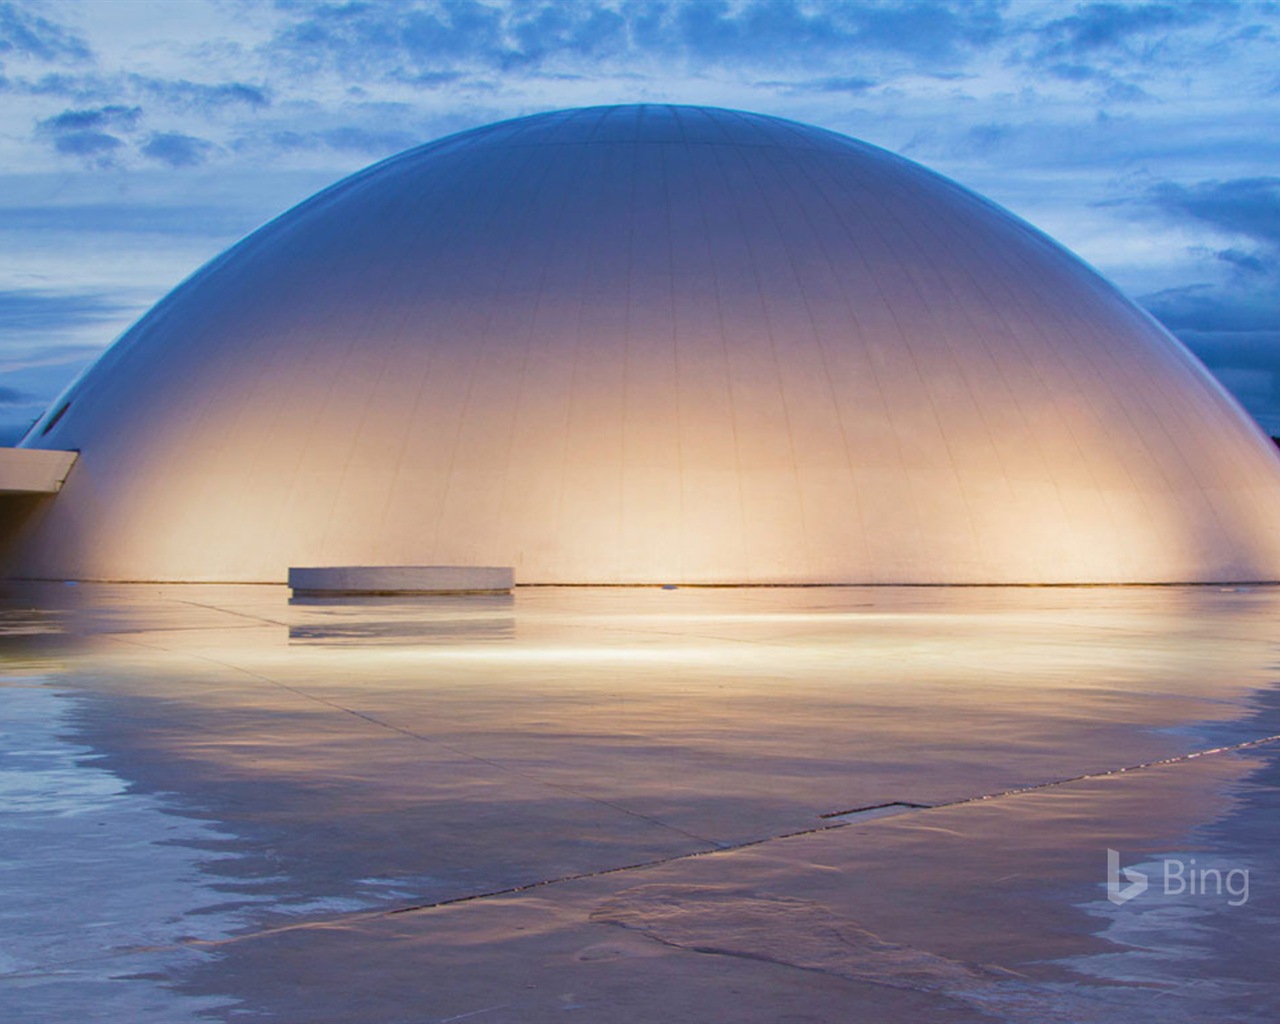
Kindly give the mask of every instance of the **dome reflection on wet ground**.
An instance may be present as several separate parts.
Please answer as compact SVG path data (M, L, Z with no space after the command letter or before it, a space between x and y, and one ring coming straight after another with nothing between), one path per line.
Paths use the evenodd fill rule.
M1280 700L1275 632L1280 587L991 588L519 589L511 598L291 602L280 586L10 585L0 617L2 755L0 1011L6 1021L400 1021L677 1020L1273 1021L1280 1003L1270 972L1277 952L1275 818ZM1107 898L1108 850L1149 885L1118 903Z

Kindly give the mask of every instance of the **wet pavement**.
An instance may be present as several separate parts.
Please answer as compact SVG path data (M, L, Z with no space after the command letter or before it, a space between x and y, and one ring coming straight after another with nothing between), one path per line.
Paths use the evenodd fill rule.
M676 1021L1271 1021L1280 1016L1277 782L1280 772L1280 587L520 589L511 598L291 602L284 587L10 584L0 604L0 1019L7 1021ZM1121 870L1107 899L1108 849Z

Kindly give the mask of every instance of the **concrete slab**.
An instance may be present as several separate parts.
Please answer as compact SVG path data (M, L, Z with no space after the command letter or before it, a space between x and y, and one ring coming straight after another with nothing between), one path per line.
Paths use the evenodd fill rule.
M1277 588L1135 588L1067 590L541 590L505 597L291 604L285 587L30 585L9 589L0 614L3 809L0 813L0 1012L8 1020L537 1021L575 1012L581 1020L1274 1020L1280 1003L1268 972L1278 950L1275 815L1280 708L1273 657ZM1200 866L1253 872L1244 904L1162 891L1162 864L1196 857ZM1153 880L1149 891L1121 906L1106 899L1106 849ZM934 805L879 818L823 816L892 801Z

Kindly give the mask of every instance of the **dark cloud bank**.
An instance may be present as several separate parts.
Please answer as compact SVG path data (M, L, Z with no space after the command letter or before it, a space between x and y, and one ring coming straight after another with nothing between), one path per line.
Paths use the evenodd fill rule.
M1226 181L1210 181L1191 186L1164 183L1150 190L1149 201L1167 216L1202 224L1239 240L1236 244L1211 253L1226 271L1225 284L1201 284L1166 290L1141 298L1146 307L1213 369L1271 433L1280 434L1280 287L1280 177L1261 177Z

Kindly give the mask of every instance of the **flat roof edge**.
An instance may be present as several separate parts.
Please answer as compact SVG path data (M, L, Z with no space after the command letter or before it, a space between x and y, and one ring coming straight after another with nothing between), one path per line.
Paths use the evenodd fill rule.
M0 494L54 494L60 491L66 478L79 456L78 451L0 447Z

